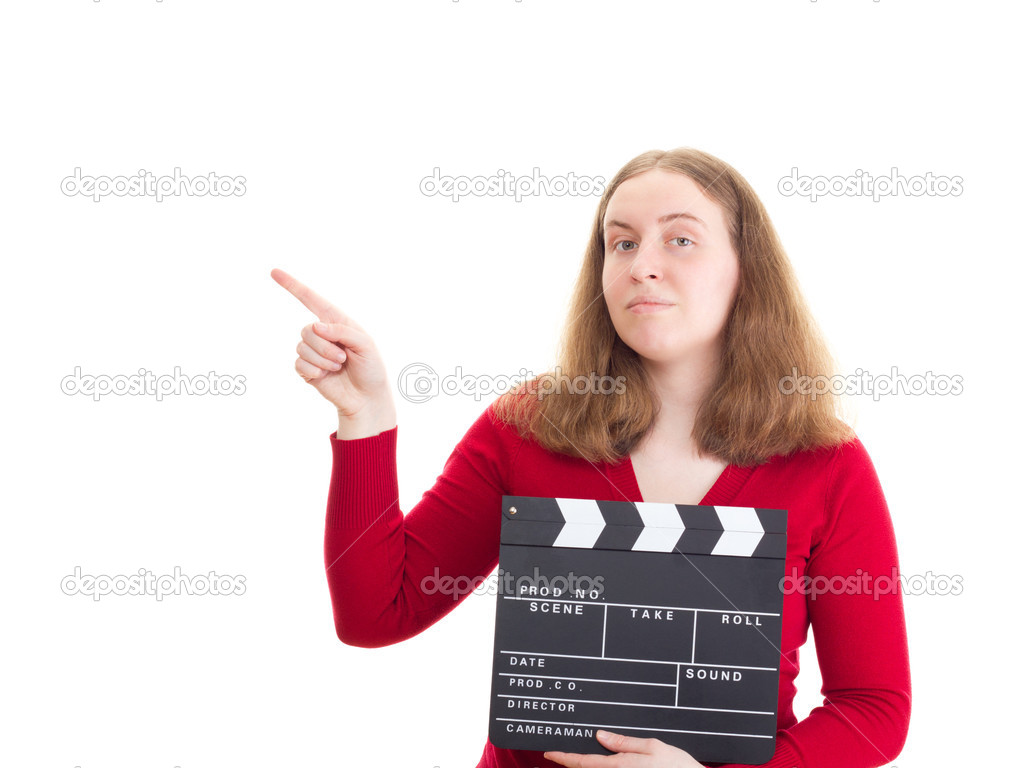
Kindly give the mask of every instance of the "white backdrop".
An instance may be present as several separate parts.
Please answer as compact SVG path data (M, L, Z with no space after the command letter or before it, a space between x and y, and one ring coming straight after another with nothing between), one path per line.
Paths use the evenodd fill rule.
M1003 763L1015 752L1020 674L1015 662L1021 503L1009 485L1017 463L1020 240L1017 230L1021 160L1014 29L1002 4L852 0L711 2L427 0L381 3L67 0L6 4L0 14L3 114L0 250L3 255L4 457L2 558L5 620L1 764L29 768L252 768L368 765L453 768L476 766L486 735L494 596L472 595L447 618L408 642L373 651L345 646L335 636L321 553L334 409L292 370L299 330L312 316L268 276L279 266L333 300L373 334L393 381L412 362L446 374L513 375L550 366L598 196L466 197L458 201L420 193L420 180L439 167L441 175L611 176L645 149L694 146L719 156L746 176L765 202L843 372L960 375L961 395L851 397L857 431L874 460L892 511L904 575L960 575L962 594L906 595L914 693L911 730L899 767ZM401 507L407 511L434 482L451 450L492 397L442 396L414 405L397 394ZM83 375L182 374L244 377L244 394L186 396L66 395L60 385L78 366ZM78 567L82 574L227 574L245 584L242 595L67 595L61 585ZM959 176L961 194L810 197L780 194L778 181L796 169L806 176ZM62 181L78 168L82 176L231 176L244 194L165 197L63 194ZM802 652L798 717L821 701L811 640Z

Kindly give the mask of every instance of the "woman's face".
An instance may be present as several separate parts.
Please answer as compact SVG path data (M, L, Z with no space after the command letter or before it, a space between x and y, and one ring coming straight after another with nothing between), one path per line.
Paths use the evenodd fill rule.
M619 186L609 201L604 221L605 254L602 280L604 297L614 326L621 339L646 361L671 364L690 358L698 359L717 354L719 339L730 311L739 280L739 261L730 241L723 212L688 176L655 168L632 177ZM662 303L644 303L642 299L651 299Z

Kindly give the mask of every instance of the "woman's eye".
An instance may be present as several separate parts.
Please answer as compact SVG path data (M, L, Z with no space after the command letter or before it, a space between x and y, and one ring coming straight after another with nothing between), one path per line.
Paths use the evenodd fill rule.
M619 246L627 244L636 245L634 242L630 241L621 241L615 245L615 249L619 249ZM635 250L635 248L630 248L632 249L624 249L627 250Z
M673 241L678 241L682 240L687 242L688 243L692 244L693 241L688 238L681 236L679 237L673 238Z

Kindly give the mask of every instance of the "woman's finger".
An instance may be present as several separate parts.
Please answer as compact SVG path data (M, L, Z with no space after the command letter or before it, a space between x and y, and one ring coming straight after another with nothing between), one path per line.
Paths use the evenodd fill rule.
M309 363L301 358L297 358L295 364L295 370L302 378L308 382L316 380L327 374L329 372Z
M611 756L587 755L555 751L543 753L545 758L568 768L609 768L613 768L614 764L593 762L591 758L606 758Z
M632 762L623 762L633 759L628 755L607 755L568 753L558 751L543 752L545 758L569 768L622 768L629 765L638 765Z
M339 312L333 305L310 288L282 270L274 268L271 272L271 277L297 299L320 319L326 321L334 321L338 319Z
M323 359L341 363L345 360L345 353L337 344L324 338L316 333L311 324L303 328L300 334L303 342ZM316 360L310 361L319 364Z
M325 358L318 353L303 341L300 341L296 350L301 359L313 365L322 369L334 371L340 370L342 366L340 362Z
M271 272L271 277L294 296L323 322L344 322L362 331L357 323L328 301L310 288L282 270L274 268Z
M350 325L343 323L314 323L311 327L315 334L331 342L339 343L349 350L361 356L368 356L372 347L372 343L369 336L364 332Z
M657 739L633 737L607 731L599 730L596 735L599 741L607 748L615 752L621 752L645 754L653 754L655 747L660 743Z

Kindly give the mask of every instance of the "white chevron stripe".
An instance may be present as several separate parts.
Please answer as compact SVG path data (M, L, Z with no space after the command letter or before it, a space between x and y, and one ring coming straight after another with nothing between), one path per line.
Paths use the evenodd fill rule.
M593 548L605 525L605 521L595 500L577 499L563 499L555 499L566 522L552 545L558 547L568 547Z
M764 530L753 508L743 507L715 506L714 508L724 528L724 532L711 553L712 555L751 556L764 535Z
M644 527L632 547L633 551L646 551L671 552L685 529L685 525L680 517L675 504L648 502L636 502L635 506L642 519Z
M762 534L764 530L754 508L747 507L715 506L714 509L726 531L744 531Z

